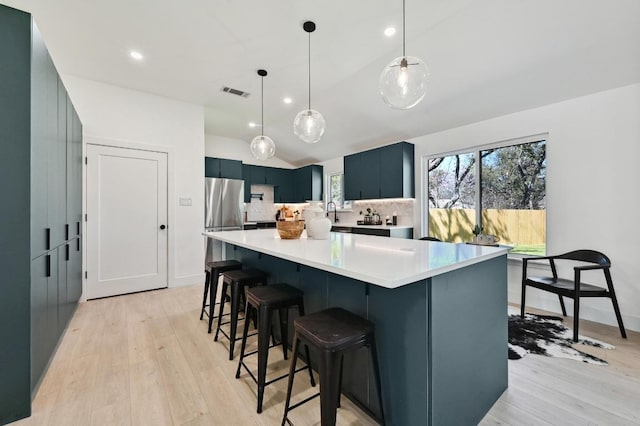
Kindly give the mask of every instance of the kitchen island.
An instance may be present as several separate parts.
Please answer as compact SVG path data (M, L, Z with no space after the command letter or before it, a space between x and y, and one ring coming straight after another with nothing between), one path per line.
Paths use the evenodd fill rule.
M280 240L276 230L266 230L207 233L203 235L225 242L225 257L242 261L244 266L262 269L270 274L269 282L285 282L304 291L306 312L312 312L334 306L343 307L374 322L380 363L384 406L387 424L404 425L477 424L507 387L507 250L502 248L336 233L331 233L328 240ZM345 360L343 393L375 415L379 413L374 386L370 385L370 362L366 351L357 351Z

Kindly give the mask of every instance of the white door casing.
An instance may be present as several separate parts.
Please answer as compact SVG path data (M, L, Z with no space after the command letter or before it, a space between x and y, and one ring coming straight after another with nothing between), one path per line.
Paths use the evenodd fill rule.
M87 299L96 298L167 287L167 153L88 144L87 149L87 264Z

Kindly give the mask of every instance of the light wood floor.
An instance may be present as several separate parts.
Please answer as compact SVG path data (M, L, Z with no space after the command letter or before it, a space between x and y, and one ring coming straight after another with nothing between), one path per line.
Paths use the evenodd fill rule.
M33 402L33 415L13 425L280 425L286 390L286 379L266 387L263 414L256 414L256 386L245 371L240 379L234 379L238 361L228 361L228 342L215 342L206 331L206 321L198 321L202 289L200 285L135 294L93 301L79 305ZM581 333L616 345L617 349L610 351L588 348L591 352L609 361L608 368L573 361L528 355L521 360L509 362L509 387L483 420L481 424L552 424L557 425L588 424L640 424L640 333L629 333L629 340L621 340L616 328L581 321ZM296 426L319 425L319 399L292 411L290 418ZM373 424L367 416L343 397L343 405L338 414L338 425ZM287 371L288 362L283 361L281 351L270 351L271 376ZM314 392L304 374L297 374L294 395L305 397Z

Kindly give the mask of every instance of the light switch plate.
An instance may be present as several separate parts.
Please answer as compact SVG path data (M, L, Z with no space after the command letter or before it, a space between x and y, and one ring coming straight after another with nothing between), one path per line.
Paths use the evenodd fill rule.
M185 198L181 197L180 199L179 197L179 205L182 206L191 206L192 204L192 199L190 198Z

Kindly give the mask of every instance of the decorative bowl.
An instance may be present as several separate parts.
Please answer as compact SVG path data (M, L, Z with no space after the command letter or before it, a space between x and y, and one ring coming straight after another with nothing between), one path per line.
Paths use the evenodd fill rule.
M296 221L276 221L276 227L281 239L299 239L304 229L305 221L301 220Z

